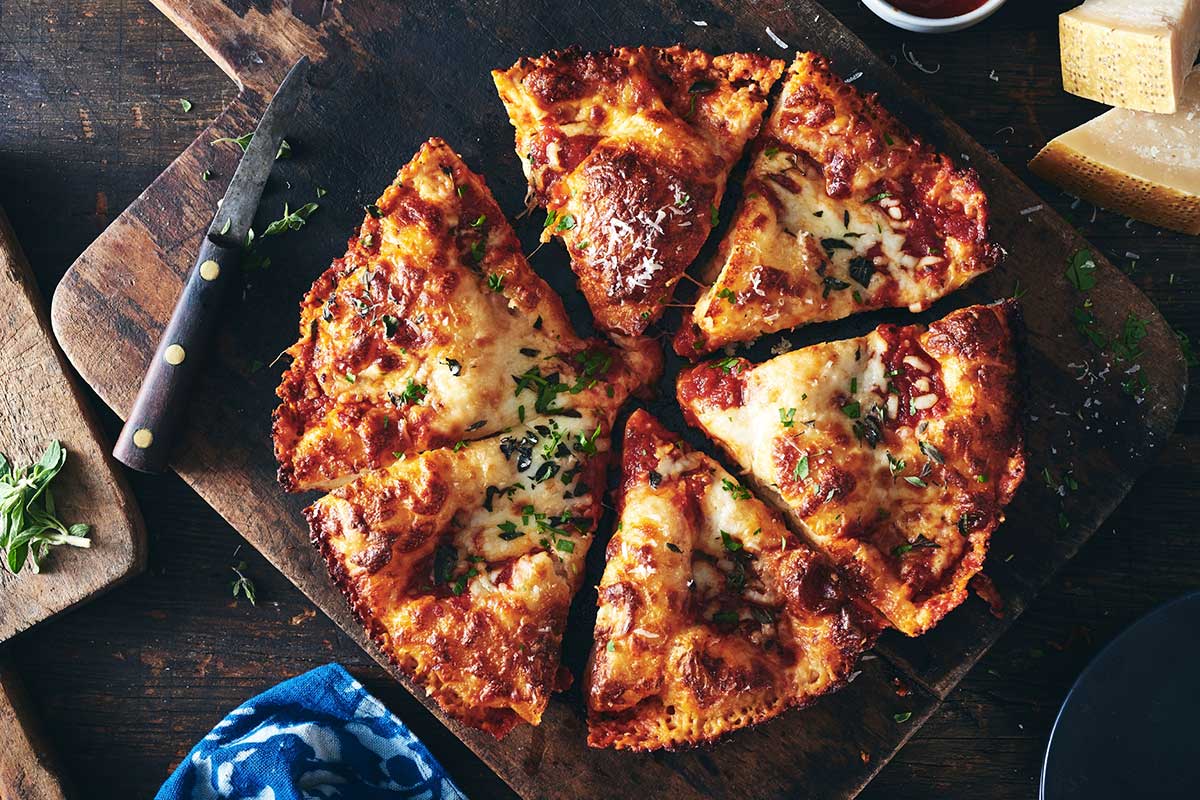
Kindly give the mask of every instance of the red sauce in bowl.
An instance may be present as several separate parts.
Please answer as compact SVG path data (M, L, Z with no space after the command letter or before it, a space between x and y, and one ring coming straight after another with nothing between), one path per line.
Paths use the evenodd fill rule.
M889 0L890 4L899 10L921 17L940 19L956 17L975 10L985 4L986 0Z

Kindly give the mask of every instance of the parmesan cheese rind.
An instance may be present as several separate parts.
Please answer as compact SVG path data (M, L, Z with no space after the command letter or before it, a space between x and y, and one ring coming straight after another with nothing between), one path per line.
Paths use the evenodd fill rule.
M1068 92L1116 107L1160 113L1174 113L1183 91L1184 81L1200 50L1200 0L1090 0L1060 16L1060 38L1063 84Z
M689 449L644 410L632 414L625 428L619 525L607 547L607 563L599 588L594 645L585 674L590 746L645 750L697 745L778 715L788 708L804 706L849 681L857 657L873 643L883 621L866 605L847 596L846 583L823 558L789 530L780 518L707 455Z
M551 693L563 687L570 675L560 670L561 641L571 600L583 580L585 558L601 513L613 411L582 410L578 416L544 417L500 436L418 455L366 474L321 499L306 510L314 543L323 555L332 578L349 600L352 610L382 651L456 719L501 737L522 721L538 725Z
M686 418L721 446L751 477L762 493L787 513L813 546L828 556L850 582L851 591L864 597L902 632L914 637L928 630L966 598L968 581L981 570L990 536L1003 519L1003 511L1024 476L1025 460L1017 393L1017 368L1012 331L1018 312L1014 302L966 307L928 326L881 326L867 336L801 348L756 365L741 359L702 363L680 374L676 390Z
M1073 193L1103 207L1152 224L1193 235L1200 235L1200 69L1189 75L1178 111L1170 115L1115 109L1050 141L1030 164L1031 171Z

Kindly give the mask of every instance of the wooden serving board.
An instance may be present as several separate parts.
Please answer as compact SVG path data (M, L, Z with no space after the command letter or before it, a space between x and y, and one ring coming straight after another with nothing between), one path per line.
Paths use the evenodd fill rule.
M0 566L0 642L65 610L141 571L145 565L145 534L140 514L86 403L69 376L69 368L54 344L41 294L4 213L0 209L0 368L4 389L0 396L0 451L21 466L37 461L52 438L60 441L68 452L66 465L51 487L61 516L67 523L84 522L92 525L90 548L58 547L43 561L41 573L34 573L28 566L15 576Z
M314 498L285 496L276 485L268 428L280 366L263 368L295 338L298 302L310 283L343 248L363 211L426 137L443 136L486 176L501 205L515 217L526 192L507 121L488 71L555 47L684 43L714 51L755 49L789 58L764 31L767 26L793 49L823 50L844 74L862 71L858 87L879 91L896 114L939 146L976 167L992 200L994 234L1010 253L1003 266L921 317L932 320L955 307L1023 292L1030 475L998 534L986 569L1008 604L1002 620L973 598L924 638L886 635L848 688L809 707L699 751L647 755L588 750L578 681L590 639L606 527L589 555L589 579L573 610L564 652L577 686L553 700L541 727L522 726L503 741L445 722L521 796L626 797L648 791L676 796L852 797L889 759L1049 578L1103 522L1172 430L1185 394L1186 366L1174 336L1152 305L1112 266L1097 256L1096 285L1085 296L1064 277L1067 259L1087 244L1053 212L1020 213L1039 201L1024 185L901 80L819 5L802 0L760 9L741 2L625 3L515 2L256 0L155 0L245 91L78 260L56 291L53 320L61 342L79 371L117 412L124 415L239 153L210 140L250 130L284 71L302 53L314 58L313 95L290 137L294 158L280 162L264 197L256 230L280 215L285 200L295 207L328 190L305 228L262 244L273 265L248 277L244 293L226 311L214 358L207 367L172 465L180 475L337 623L384 663L352 619L309 542L300 509ZM1075 329L1072 314L1089 299L1100 330L1118 335L1133 314L1133 335L1145 328L1137 358L1117 363ZM575 320L586 331L590 320L558 243L550 243L533 258L534 266L562 293ZM904 312L880 312L787 335L794 345L861 334L880 322L911 319ZM671 399L678 361L671 358L653 412L699 447L714 450L685 426ZM1136 363L1150 385L1140 397L1127 396L1119 385ZM541 215L517 223L524 243L533 251ZM765 358L777 335L751 348L750 358ZM678 324L678 314L662 325L667 333Z

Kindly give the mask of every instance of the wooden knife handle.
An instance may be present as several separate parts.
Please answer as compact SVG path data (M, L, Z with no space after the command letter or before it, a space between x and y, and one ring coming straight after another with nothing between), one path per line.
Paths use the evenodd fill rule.
M175 434L190 398L191 388L207 348L226 288L235 279L241 248L224 246L206 236L144 378L131 411L113 450L114 457L131 468L148 473L158 473L166 468Z

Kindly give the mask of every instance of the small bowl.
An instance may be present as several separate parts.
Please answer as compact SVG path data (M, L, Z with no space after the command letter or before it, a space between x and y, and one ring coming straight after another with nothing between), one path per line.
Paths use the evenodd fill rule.
M880 18L897 27L919 33L945 33L965 29L985 20L1002 7L1007 0L989 0L975 10L954 17L944 18L929 18L901 11L886 0L863 0L864 4Z

